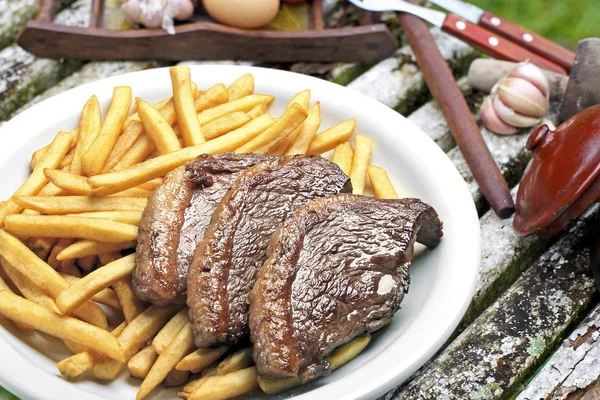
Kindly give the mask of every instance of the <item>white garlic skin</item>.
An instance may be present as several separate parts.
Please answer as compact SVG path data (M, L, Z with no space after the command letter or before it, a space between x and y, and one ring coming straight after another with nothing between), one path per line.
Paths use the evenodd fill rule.
M494 133L504 135L509 135L518 132L518 129L512 126L507 124L499 118L493 107L492 99L489 95L484 101L481 107L480 112L480 116L483 122L487 129Z
M549 96L550 88L548 80L542 71L535 65L526 62L517 65L506 77L495 85L490 95L481 106L480 115L485 126L494 133L503 134L515 133L518 128L525 128L537 125L547 113L549 108Z
M513 109L507 106L501 99L497 94L493 94L491 97L494 110L500 119L506 123L514 127L523 128L534 126L540 123L540 118L533 117L523 114L517 112Z
M122 5L121 8L128 22L145 26L147 28L159 28L164 27L166 21L170 19L184 20L190 18L194 12L194 5L192 0L125 0Z
M549 82L546 76L541 69L534 65L526 61L527 62L519 63L508 75L508 77L512 77L524 79L538 88L546 98L549 98L550 91L550 87Z

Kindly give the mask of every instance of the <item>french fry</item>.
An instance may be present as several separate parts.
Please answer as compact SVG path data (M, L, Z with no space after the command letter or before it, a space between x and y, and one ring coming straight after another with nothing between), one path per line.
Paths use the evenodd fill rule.
M213 120L202 127L203 134L207 141L223 135L240 127L252 120L252 118L245 112L238 111Z
M19 240L5 231L0 229L0 255L12 266L31 280L36 285L54 298L69 286L68 282L46 263L41 260L28 248ZM74 315L105 330L108 326L106 318L100 307L89 301L75 311Z
M292 133L307 117L307 113L301 106L295 103L286 109L284 113L274 124L259 135L242 146L235 150L236 153L244 153L255 152L261 154L266 154L269 150L275 146L288 135Z
M292 104L296 103L303 107L305 109L303 110L308 110L310 101L311 93L310 89L308 89L295 94L289 102L287 106L289 108Z
M37 196L57 196L64 195L65 191L57 186L50 182L49 182L38 192Z
M175 367L190 351L194 345L194 341L190 322L188 322L179 332L172 341L159 356L141 385L136 396L136 400L140 400L146 396L163 381L166 377Z
M111 197L127 197L144 198L148 198L152 196L153 192L145 189L142 189L136 186L120 192L114 194L108 195Z
M57 306L64 314L68 314L73 310L92 298L95 294L110 286L115 282L131 274L135 268L135 254L131 254L93 271L63 291L57 296L56 301Z
M98 255L98 256L101 266L105 266L122 258L122 255L120 251L116 251L114 252L105 253Z
M123 125L124 125L125 129L126 129L129 124L134 121L140 122L139 113L135 112L133 113L127 117ZM169 97L164 99L156 103L152 104L152 107L158 110L162 109L167 103L172 102L172 98L171 96ZM195 92L197 88L193 82L193 89Z
M188 310L189 309L185 308L180 311L172 318L169 321L160 331L152 341L152 346L157 353L161 354L164 350L171 342L177 334L189 321L188 314Z
M263 103L261 103L249 110L247 113L251 118L256 118L261 115L265 114L267 111L267 105Z
M80 120L80 134L75 149L72 162L71 163L70 172L76 175L80 175L81 173L82 158L97 137L101 130L102 126L102 120L99 102L96 96L94 94L84 105Z
M245 125L227 134L196 146L185 148L176 152L154 158L126 169L88 178L98 195L106 195L119 192L138 185L152 179L163 176L167 173L189 161L193 160L200 154L212 154L231 151L240 146L251 138L261 133L273 123L273 119L269 114L265 114Z
M254 364L252 356L252 347L244 348L238 350L219 363L216 369L216 375L225 375L248 367Z
M81 168L82 174L88 176L92 176L100 173L121 131L123 124L128 113L132 98L131 88L124 86L119 86L114 88L112 101L99 133L86 152L83 152Z
M225 375L219 375L210 377L187 398L190 400L223 400L239 396L258 388L258 375L256 367L250 367Z
M245 74L240 77L231 84L227 90L229 95L229 101L233 101L251 94L254 90L254 79L252 74Z
M103 172L107 172L113 169L130 150L132 147L145 132L144 124L139 120L133 120L129 123L125 122L125 128L122 134L118 138L103 167ZM139 118L139 114L135 113Z
M68 238L76 238L94 240L113 243L118 243L137 240L138 228L132 225L105 220L90 218L66 216L37 216L11 215L6 217L5 221L6 229L17 236L24 237L33 237L42 233L45 237Z
M391 182L387 173L383 168L376 166L371 165L367 168L367 172L369 177L370 182L376 197L380 199L397 199L398 196Z
M119 301L114 291L110 288L106 288L95 294L92 298L93 301L110 307L116 309L121 309ZM79 281L81 278L61 273L59 274L71 285Z
M0 291L0 312L9 319L21 322L30 326L37 330L58 338L64 340L68 340L86 347L108 356L115 360L124 361L124 354L117 340L104 330L88 323L69 317L57 314L49 310L32 302L7 291Z
M352 118L322 132L314 136L313 140L312 140L308 149L308 154L321 154L333 149L339 144L348 141L348 140L354 131L356 126L356 120Z
M144 308L140 301L135 297L131 289L131 278L127 277L117 282L113 283L112 287L118 299L126 321L129 323L133 321L137 316L144 312Z
M36 286L33 282L2 258L0 258L0 265L5 273L23 296L25 298L36 304L56 313L60 313L60 312L53 299Z
M56 256L57 261L62 261L79 258L87 256L103 254L115 251L119 251L135 247L137 242L135 240L116 243L109 243L92 240L81 240L65 247Z
M196 93L195 104L195 108L197 113L199 113L210 108L212 108L224 103L228 102L229 96L227 88L221 83L219 83L206 90L205 92L201 93L200 92Z
M147 190L152 191L159 187L163 183L163 179L161 178L156 178L144 183L137 186L138 188Z
M195 106L195 101L191 85L191 73L189 67L172 67L169 69L171 78L173 93L173 101L179 126L186 146L193 146L205 142L201 129L201 125L197 117L197 112Z
M176 365L175 369L182 371L194 371L201 370L213 363L229 350L229 347L225 346L221 346L216 348L200 348L185 357Z
M139 163L147 159L150 155L155 149L154 142L146 135L139 137L139 138L129 150L117 163L114 167L114 170L118 170L126 168Z
M330 369L333 371L350 361L363 351L369 342L371 337L369 334L364 334L339 347L329 356L325 358L330 364ZM267 394L272 395L280 393L289 390L302 384L299 378L277 378L259 375L258 380L261 389Z
M59 170L70 171L72 162L73 162L75 153L74 149L71 149L65 156L61 161L57 167Z
M131 376L136 378L143 379L147 376L154 363L155 363L159 355L160 354L156 353L152 346L147 346L131 358L127 364L128 371Z
M99 361L94 367L94 375L97 379L104 380L113 380L123 368L126 362L144 347L149 340L157 333L167 320L179 310L179 307L173 306L160 308L152 306L132 320L118 337L118 341L124 354L123 361L111 359L104 359Z
M204 125L215 119L237 111L248 111L260 104L268 105L274 100L274 96L256 94L252 94L236 100L225 103L203 111L198 114L198 118L201 125Z
M87 178L80 176L80 175L56 169L45 169L44 174L49 181L58 187L66 191L70 194L88 196L92 194L92 186L88 183Z
M47 261L50 253L53 248L59 240L58 238L30 238L28 241L28 246L41 260Z
M108 220L135 225L137 226L142 216L142 211L99 211L97 212L88 212L72 214L65 214L65 216L81 217L90 218L94 218ZM89 255L95 255L100 253L94 254L86 254ZM114 251L113 249L108 251Z
M310 145L320 126L321 122L321 114L320 103L316 102L308 111L308 115L307 118L298 129L298 132L295 139L287 149L284 155L306 154Z
M163 382L164 386L168 388L169 387L177 387L181 386L186 383L190 376L190 372L188 371L171 370L166 377Z
M47 215L55 215L70 214L88 212L111 211L143 211L148 201L144 198L119 197L103 198L98 198L83 196L14 196L15 202L24 208L35 210Z
M81 278L81 272L77 266L76 264L76 260L65 260L67 261L62 261L60 266L58 270L56 271L62 272L60 273L71 275L76 277Z
M100 356L99 354L88 350L76 354L61 361L56 364L61 375L69 379L76 379L93 368L95 362ZM127 323L122 323L109 333L111 336L116 338L121 334Z
M337 164L344 173L349 176L351 172L352 167L352 163L354 152L349 142L345 142L337 145L334 152L332 159L333 163Z
M1 267L0 270L0 291L5 290L14 293L14 292L10 285L5 281L9 280L8 276L5 280L4 275L4 274ZM34 331L32 330L34 329L27 325L17 322L12 321L14 322L14 323L21 331L25 332Z
M98 260L97 256L93 255L92 256L88 256L80 258L76 261L77 266L81 268L84 271L90 271L95 267Z
M154 141L157 148L161 154L167 154L182 148L171 126L162 116L159 111L153 108L150 104L139 98L136 98L136 107L149 137Z
M15 193L12 197L19 196L30 196L35 195L49 182L42 171L47 168L55 169L70 149L72 145L73 141L71 134L60 131L44 153L44 157L36 166L34 170ZM22 207L19 206L12 199L0 204L0 228L2 223L7 215L14 214L22 211Z
M60 238L57 242L53 248L48 258L48 263L52 268L56 270L56 269L60 268L62 260L58 260L57 257L63 250L73 244L75 240L71 238ZM77 258L76 256L72 258Z
M354 154L352 162L352 168L350 174L351 181L353 189L353 194L363 194L366 180L367 168L369 165L372 153L372 142L367 138L361 135L356 135L355 140Z

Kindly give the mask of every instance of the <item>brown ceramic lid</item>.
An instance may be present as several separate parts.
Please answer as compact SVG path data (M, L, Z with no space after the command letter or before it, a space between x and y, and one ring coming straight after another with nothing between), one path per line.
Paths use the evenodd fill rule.
M600 197L600 133L600 104L582 111L559 126L554 132L545 125L540 126L532 133L527 142L527 148L533 151L533 158L526 170L517 194L516 211L513 225L516 232L522 235L535 233L541 236L551 236L567 226L569 222L576 218L596 200Z

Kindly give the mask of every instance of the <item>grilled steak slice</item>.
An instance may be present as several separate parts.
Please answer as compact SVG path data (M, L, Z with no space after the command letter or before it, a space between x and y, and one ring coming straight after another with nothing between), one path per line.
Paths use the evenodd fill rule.
M254 283L255 273L265 260L268 242L279 224L297 208L314 199L351 191L350 179L336 165L319 156L298 155L266 161L242 173L220 203L203 240L198 246L191 265L188 280L188 304L196 345L202 348L218 343L235 343L248 336L248 295Z
M254 359L261 374L279 377L299 377L306 381L329 372L329 363L323 359L334 349L363 333L377 330L390 323L394 314L399 308L409 284L409 267L415 240L430 247L436 246L442 237L442 224L433 208L417 199L385 200L353 195L339 195L328 198L316 200L299 209L281 225L273 236L269 248L269 256L258 272L250 298L250 323L251 339L254 345Z
M162 306L174 303L184 303L189 265L197 245L204 235L212 215L218 204L240 172L270 157L260 155L227 153L218 155L201 155L194 162L176 169L166 176L164 182L150 197L140 222L136 258L136 269L133 281L133 291L138 298Z

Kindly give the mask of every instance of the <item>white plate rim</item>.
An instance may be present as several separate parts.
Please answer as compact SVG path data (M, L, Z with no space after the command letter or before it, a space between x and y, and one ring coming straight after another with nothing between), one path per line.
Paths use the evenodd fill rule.
M294 397L303 400L326 398L351 399L364 399L376 397L391 389L410 376L436 352L450 336L467 310L476 286L480 261L480 247L479 220L468 187L452 163L438 146L419 128L400 114L366 95L324 80L291 72L257 67L222 65L191 65L192 73L202 74L219 73L229 75L232 79L245 73L253 73L257 80L269 78L284 82L291 79L308 87L324 87L334 95L340 96L350 104L361 104L363 109L375 110L380 117L403 126L412 125L411 139L420 149L424 149L442 165L438 185L445 185L456 192L457 207L462 207L460 212L470 217L464 221L470 232L468 239L472 250L465 254L462 260L464 270L470 273L463 277L460 287L462 292L455 294L453 315L445 320L442 328L429 338L429 342L422 350L421 355L401 371L393 368L393 357L387 357L388 364L384 370L376 368L373 360L355 371L334 382ZM28 385L12 380L17 371L23 370L29 373L30 362L21 357L5 338L6 331L0 328L0 351L3 360L9 359L8 363L0 361L0 384L19 397L26 399L68 398L95 399L101 398L85 391L55 375L48 374L41 370L35 370L34 384ZM153 79L165 74L166 67L114 76L82 85L45 100L24 111L0 127L0 159L10 151L10 147L20 141L19 135L10 136L7 132L22 129L32 124L36 115L59 109L58 104L66 104L93 94L100 86L111 87L142 79Z

